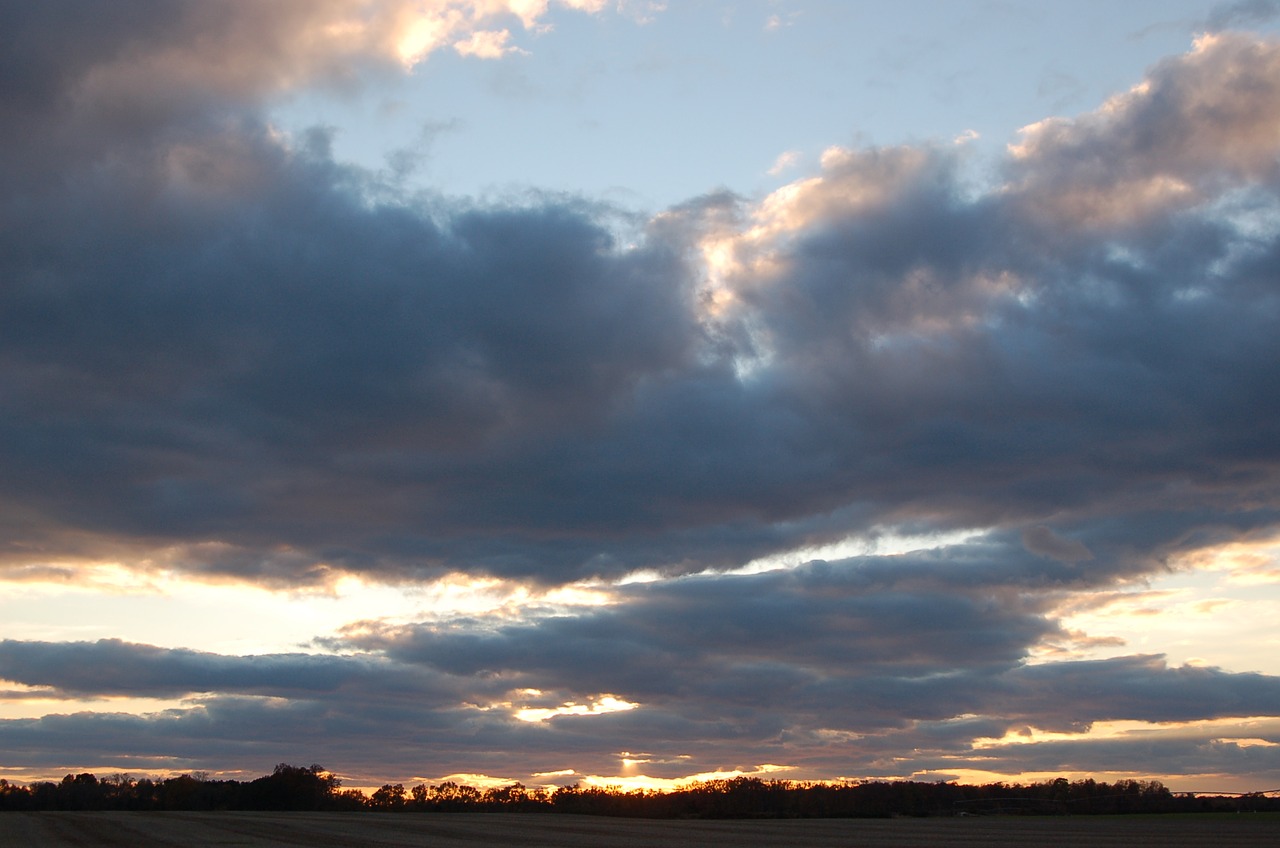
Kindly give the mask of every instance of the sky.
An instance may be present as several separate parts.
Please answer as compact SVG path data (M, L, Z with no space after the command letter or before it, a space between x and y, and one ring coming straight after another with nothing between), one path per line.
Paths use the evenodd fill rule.
M1238 791L1280 788L1280 191L1280 2L848 2L678 0L53 0L0 3L0 778L22 782L81 772L257 778L278 763L321 764L355 787L450 780L659 788L706 777L953 780L1158 779L1175 790Z

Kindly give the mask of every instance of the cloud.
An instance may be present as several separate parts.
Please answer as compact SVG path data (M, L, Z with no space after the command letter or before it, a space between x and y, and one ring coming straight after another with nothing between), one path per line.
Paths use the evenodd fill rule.
M0 678L42 687L63 698L116 696L179 697L208 692L279 697L295 697L335 692L350 687L385 689L389 674L376 659L297 654L232 657L185 649L165 649L104 638L95 642L58 643L5 640L0 643ZM412 687L404 677L397 686L414 689L418 698L425 698L428 687L421 683Z
M1060 226L1124 227L1200 203L1232 187L1255 180L1275 180L1276 100L1280 64L1272 44L1242 34L1201 35L1192 53L1157 64L1144 82L1106 102L1100 110L1075 120L1049 119L1023 129L1020 142L1010 147L1014 191L1026 192L1025 214L1045 216Z
M1051 528L1038 526L1024 530L1022 536L1023 542L1029 551L1038 555L1052 558L1065 563L1073 563L1091 559L1093 555L1086 546L1077 541L1066 539L1053 532Z
M767 19L763 27L766 32L773 32L793 26L802 13L798 11L791 11L784 15L780 14L771 14Z
M1033 733L1022 738L1012 737L1002 744L983 744L970 761L946 762L939 758L939 770L967 768L983 769L985 757L996 756L1012 770L1023 773L1097 773L1133 774L1134 764L1141 764L1142 774L1163 776L1166 781L1186 776L1177 783L1203 791L1221 789L1223 781L1242 780L1239 786L1262 785L1275 778L1279 759L1267 739L1258 744L1245 735L1255 731L1274 738L1276 727L1274 719L1235 722L1199 722L1184 724L1140 724L1094 738L1036 738Z
M800 162L801 154L797 151L788 151L779 155L772 166L767 170L770 175L777 175L796 166Z
M1177 723L1267 715L1280 696L1274 677L1168 665L1156 656L1032 664L1033 651L1074 637L1054 617L1068 599L1274 534L1278 510L1277 186L1279 45L1239 33L1208 36L1093 113L1028 127L991 187L975 186L965 144L829 149L818 170L755 202L721 191L645 219L590 199L540 194L489 201L407 195L390 177L335 162L325 130L286 138L261 118L266 99L303 83L355 84L444 45L506 48L492 33L547 25L548 3L134 3L110 10L51 3L0 12L21 48L4 55L0 121L0 572L14 579L73 574L82 563L289 587L330 584L349 573L400 583L466 573L552 587L590 580L612 605L509 619L365 622L323 642L343 655L231 657L126 643L0 642L0 675L75 704L86 698L188 698L183 708L144 717L85 712L0 722L0 759L51 764L75 758L216 764L309 757L417 772L428 757L445 773L514 768L609 775L621 749L652 752L661 777L787 761L805 776L940 767L975 741L1029 728L1081 734L1091 723L1129 720ZM764 573L728 573L758 559L877 534L925 537L965 530L968 540L895 556L848 557ZM1087 739L1007 750L1009 762L1074 764ZM1191 745L1206 764L1268 754L1216 742L1221 728ZM635 709L573 711L612 698ZM614 583L641 570L653 583ZM893 752L920 750L910 767Z
M495 59L513 52L520 52L518 48L508 45L510 34L509 30L491 30L473 33L466 39L455 42L454 47L459 54L465 56L472 56L483 59Z
M1030 646L1057 633L1056 623L1046 614L1049 595L1016 590L996 577L952 576L958 562L911 556L808 565L798 569L747 576L690 578L627 587L611 605L571 615L479 628L470 623L359 627L348 646L463 678L495 674L528 688L574 693L611 692L648 710L676 710L687 716L712 707L785 722L794 730L828 728L862 735L900 728L912 721L940 721L973 714L1013 727L1026 722L1044 728L1078 728L1099 721L1140 718L1165 722L1266 713L1278 686L1276 678L1204 668L1169 669L1160 657L1132 657L1101 661L1024 664Z
M797 180L755 205L727 196L692 202L646 224L585 199L532 197L519 204L387 199L376 176L333 162L323 133L283 139L247 111L173 122L125 141L112 129L31 153L62 175L56 182L7 169L1 380L8 399L1 498L14 518L6 560L19 569L77 559L94 550L149 566L307 583L347 570L393 577L471 570L556 582L652 567L672 572L718 568L895 524L931 529L1052 527L1093 551L1095 570L1128 573L1155 568L1180 546L1274 525L1275 439L1266 400L1277 355L1268 269L1276 250L1272 73L1280 51L1269 41L1224 34L1156 67L1145 85L1091 114L1026 133L1003 188L975 195L965 184L965 152L953 146L828 150L820 175ZM69 79L105 80L123 58L108 51L100 66L68 65ZM1187 185L1175 198L1115 187Z
M8 127L0 136L11 164L31 165L13 161L16 149L29 144L32 152L68 156L112 132L131 139L169 132L177 125L206 122L238 104L254 104L271 95L316 83L339 87L357 87L372 74L391 72L397 64L412 66L449 45L478 58L495 58L520 49L506 44L510 28L493 25L511 21L530 31L543 27L551 5L543 0L289 0L267 4L228 0L188 3L127 0L103 8L73 0L55 0L36 9L14 7L0 14L0 24L13 36L16 49L8 51L1 69L10 83L0 98L0 114ZM605 3L570 0L555 5L590 13L601 12Z
M1235 0L1235 2L1220 3L1211 10L1204 26L1211 31L1218 31L1227 29L1254 26L1273 20L1280 15L1280 3L1275 0Z
M1274 738L1264 717L1280 695L1278 678L1195 667L1169 667L1158 655L1026 665L1025 647L1055 629L1039 601L998 581L981 583L958 574L955 564L910 557L813 564L788 572L631 584L607 607L510 624L462 620L392 626L366 621L343 642L351 656L287 654L236 657L104 640L92 643L0 642L0 675L27 686L50 687L67 700L125 695L187 698L183 706L140 716L82 712L0 722L0 748L7 761L29 763L93 762L114 768L239 769L255 757L286 761L300 752L369 781L474 770L526 779L540 772L572 769L578 774L621 774L623 751L645 751L645 774L673 779L754 762L782 764L784 777L903 775L943 768L1129 769L1099 747L1117 721L1159 724L1160 734L1146 738L1145 769L1169 765L1171 775L1188 771L1171 760L1195 746L1197 769L1231 768L1241 749L1231 739ZM1142 741L1136 731L1123 739L1123 748ZM1265 746L1248 756L1272 756Z

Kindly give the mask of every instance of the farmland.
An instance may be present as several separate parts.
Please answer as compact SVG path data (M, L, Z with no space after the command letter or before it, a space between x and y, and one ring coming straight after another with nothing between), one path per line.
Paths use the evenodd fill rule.
M252 848L283 846L398 848L405 845L438 848L514 845L530 848L710 846L787 846L791 848L900 848L904 846L1028 846L1054 844L1057 848L1123 846L1269 846L1280 844L1280 814L1251 814L1103 816L1036 816L872 819L670 821L559 815L213 812L10 812L0 814L0 845L51 848L96 848L100 846L238 846Z

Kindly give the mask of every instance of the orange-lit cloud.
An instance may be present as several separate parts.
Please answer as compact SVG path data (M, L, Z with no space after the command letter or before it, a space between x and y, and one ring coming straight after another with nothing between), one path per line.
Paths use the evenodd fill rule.
M1247 36L1235 34L1201 35L1190 54L1159 64L1146 80L1089 114L1075 119L1047 119L1024 128L1019 143L1010 146L1015 178L1008 190L1025 198L1026 212L1061 224L1093 228L1133 225L1168 210L1185 208L1215 196L1223 187L1274 173L1276 144L1280 143L1275 103L1280 102L1280 61L1272 49Z

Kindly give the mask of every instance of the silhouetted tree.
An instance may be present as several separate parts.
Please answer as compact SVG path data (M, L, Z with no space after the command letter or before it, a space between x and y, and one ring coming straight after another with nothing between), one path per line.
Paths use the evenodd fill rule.
M209 780L198 772L159 780L116 775L100 780L90 773L68 774L58 783L43 781L24 786L0 780L0 810L204 810L227 809L284 810L368 810L558 812L596 815L664 818L827 817L863 817L901 815L1075 813L1280 811L1280 799L1261 792L1239 797L1200 797L1173 794L1158 781L1121 780L1111 785L1089 779L1073 782L1063 778L1028 785L996 783L975 786L941 782L803 783L745 777L694 783L668 793L574 784L550 792L518 783L481 790L449 781L433 786L419 784L409 791L401 784L386 784L368 797L356 790L340 790L340 781L317 764L305 768L282 763L269 775L248 783Z
M246 806L251 809L315 811L328 808L333 796L341 785L340 780L317 764L305 768L282 763L275 767L273 774L250 782L245 795Z
M371 809L389 811L400 811L406 808L406 790L402 784L386 784L374 791L367 804Z

